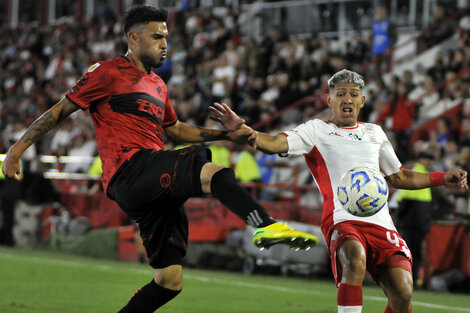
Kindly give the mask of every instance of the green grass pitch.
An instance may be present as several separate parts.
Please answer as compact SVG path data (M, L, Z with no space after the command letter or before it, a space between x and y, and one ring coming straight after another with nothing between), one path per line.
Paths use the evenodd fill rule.
M152 272L149 266L123 262L100 260L77 256L20 249L0 248L0 313L92 313L117 312L137 289L151 280ZM188 313L263 313L336 313L336 288L333 281L324 281L309 279L259 275L247 276L237 273L185 269L183 293L163 307L157 312ZM413 313L435 313L470 312L470 295L416 291L413 298ZM380 313L384 311L386 300L380 288L373 286L366 286L363 291L364 297L363 313Z

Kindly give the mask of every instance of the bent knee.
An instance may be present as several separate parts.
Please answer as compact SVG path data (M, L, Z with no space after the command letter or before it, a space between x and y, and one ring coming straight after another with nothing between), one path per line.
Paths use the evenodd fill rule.
M343 260L342 261L343 272L346 273L348 272L355 275L365 275L366 267L366 263L365 258L358 257L354 257L354 258Z
M413 290L413 285L411 284L407 284L403 286L395 293L395 295L394 296L396 300L402 303L410 303L411 301Z
M162 287L166 288L167 289L178 291L178 290L182 290L183 286L183 280L181 276L181 278L173 277L167 277L163 279L162 278L158 278L160 279L155 278L155 282Z
M181 266L177 265L173 265L166 268L162 269L155 270L154 281L159 285L163 287L168 289L177 291L183 289L183 281L182 270Z
M215 174L221 170L225 169L225 167L219 165L211 162L208 162L202 167L200 176L201 184L202 189L204 193L211 193L211 185L212 179L214 175Z

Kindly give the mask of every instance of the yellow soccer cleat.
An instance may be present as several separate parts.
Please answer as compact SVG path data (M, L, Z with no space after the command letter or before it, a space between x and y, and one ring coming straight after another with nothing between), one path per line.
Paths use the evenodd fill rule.
M318 238L311 234L294 230L286 224L277 222L262 228L257 228L253 234L252 240L255 246L259 248L264 248L266 249L276 244L286 244L291 248L297 250L303 249L307 250L314 247L318 244Z

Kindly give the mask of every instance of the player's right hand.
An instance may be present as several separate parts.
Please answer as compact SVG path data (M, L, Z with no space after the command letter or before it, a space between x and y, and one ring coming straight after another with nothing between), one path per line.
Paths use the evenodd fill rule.
M21 161L21 159L16 157L12 154L10 149L8 152L2 165L2 171L6 178L12 178L18 180L20 180L22 176Z
M234 112L231 109L227 104L214 102L213 106L209 106L209 118L218 122L222 124L222 125L226 130L233 131L239 130L245 122L245 120L241 118Z

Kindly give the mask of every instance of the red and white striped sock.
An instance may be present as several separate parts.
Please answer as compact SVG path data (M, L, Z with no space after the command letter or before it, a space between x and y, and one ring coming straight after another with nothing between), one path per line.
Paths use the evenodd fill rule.
M348 284L340 283L338 290L337 299L338 309L338 313L361 313L362 311L363 298L362 295L362 285L352 285Z

